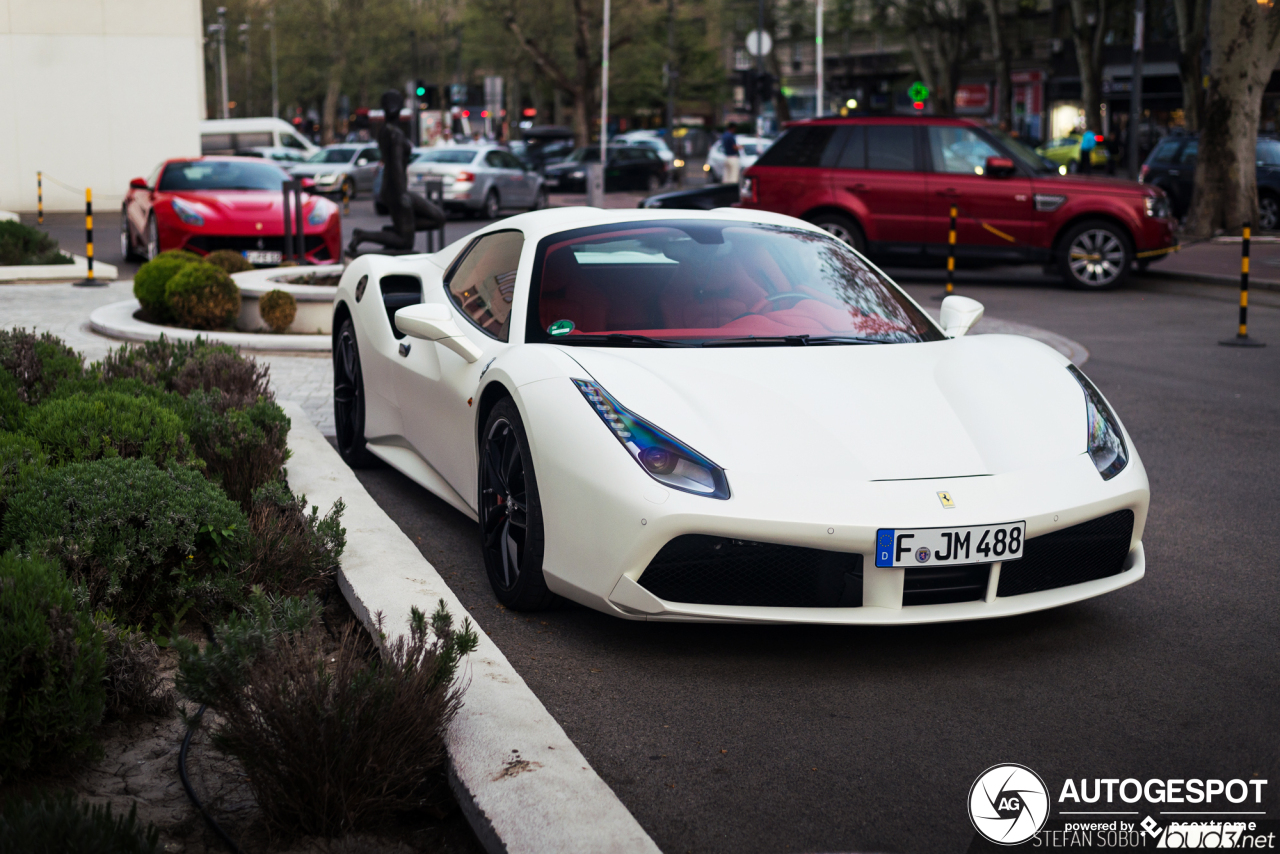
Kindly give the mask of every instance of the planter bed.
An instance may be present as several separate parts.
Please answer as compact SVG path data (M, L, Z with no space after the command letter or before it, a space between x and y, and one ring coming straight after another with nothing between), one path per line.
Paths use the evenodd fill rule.
M152 323L136 318L141 306L136 298L100 307L90 314L89 325L95 332L116 339L135 342L158 341L162 335L170 340L193 341L199 338L225 344L250 352L328 352L331 348L331 337L329 333L313 334L282 334L216 330L196 330ZM253 304L256 314L256 300Z
M292 295L297 302L297 314L289 329L289 333L315 333L327 335L331 333L332 305L342 268L335 265L321 266L289 267L260 269L232 274L232 279L240 289L242 302L240 313L235 325L238 330L256 332L267 328L259 313L258 300L269 291L280 290Z

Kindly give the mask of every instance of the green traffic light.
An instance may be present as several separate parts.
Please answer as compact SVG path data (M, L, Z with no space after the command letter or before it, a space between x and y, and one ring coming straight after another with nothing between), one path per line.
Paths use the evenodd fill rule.
M426 93L426 88L422 86L418 86L415 91L417 96L420 97L424 96Z
M923 101L927 99L929 95L929 90L920 80L913 83L908 92L910 98L914 101Z

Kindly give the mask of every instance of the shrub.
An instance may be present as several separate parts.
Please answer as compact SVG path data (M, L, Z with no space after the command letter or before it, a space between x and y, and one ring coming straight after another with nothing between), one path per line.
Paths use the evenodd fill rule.
M165 301L176 320L184 327L195 329L218 329L227 326L236 316L240 309L240 294L238 288L225 271L211 264L201 262L189 264L178 271L165 285Z
M159 670L160 660L158 645L137 627L120 627L106 614L95 614L95 623L102 635L105 654L106 713L119 719L135 714L168 715L175 710L176 698L172 689L166 686Z
M254 265L249 262L242 254L233 250L216 250L205 256L204 261L220 268L229 274L239 273L254 269Z
M103 685L104 659L102 641L88 614L76 608L70 582L55 563L40 557L24 558L11 551L0 556L0 776L8 776L49 760L83 755L96 745L91 732L101 719L106 701Z
M185 468L161 469L148 459L109 458L85 463L72 463L43 473L11 498L0 534L0 547L15 545L59 559L93 608L110 609L123 622L152 624L159 611L178 613L189 604L208 611L238 600L240 588L232 572L242 564L248 522L238 507L198 472Z
M293 295L278 289L267 292L259 299L259 312L263 320L274 333L283 333L293 322L297 313L297 302Z
M60 383L83 376L83 365L81 356L55 336L47 332L38 334L17 328L10 330L0 330L0 373L10 374L10 380L0 385L7 385L22 404L34 405L52 394Z
M218 389L208 392L194 390L182 405L181 413L194 451L204 463L206 476L220 483L226 494L248 512L254 490L277 478L288 456L287 442L290 420L276 403L261 398L246 408L230 408L228 396Z
M199 337L195 342L173 341L162 335L158 341L146 342L139 345L124 345L110 352L101 363L95 363L94 367L102 380L108 382L125 379L134 379L168 390L177 374L189 359L198 353L211 349L222 349L225 345L213 345Z
M467 620L458 631L442 601L429 622L420 610L412 609L408 635L385 645L382 657L368 656L369 640L358 628L342 633L335 650L327 650L314 599L272 604L260 593L253 597L251 613L228 621L215 630L216 643L199 650L190 641L180 640L179 690L187 697L216 709L220 721L213 734L214 745L241 761L269 828L287 834L335 836L355 828L375 826L402 811L418 807L437 781L445 760L444 734L460 705L462 689L453 679L462 656L475 649L477 639Z
M0 817L0 852L38 852L42 854L98 854L103 851L112 854L155 854L158 850L159 831L152 824L143 829L136 816L136 803L131 806L127 816L113 817L110 804L93 805L78 802L71 792L56 795L45 793L26 801L15 799L8 800Z
M191 458L190 445L183 431L182 419L152 397L138 397L109 389L90 393L78 392L67 397L50 400L33 409L28 417L25 432L37 439L57 463L89 461L105 457L146 457L162 467L172 462L183 463Z
M0 221L0 266L62 264L72 264L73 259L59 251L57 241L45 233L34 228L12 221Z
M189 263L202 261L203 257L196 253L188 250L178 249L172 249L161 252L156 256L157 258L176 259Z
M308 514L306 496L295 496L282 480L274 480L257 489L253 494L249 522L250 535L249 557L242 575L249 584L266 584L273 590L296 595L315 589L334 574L345 545L345 530L340 524L345 505L338 500L324 518L318 517L318 508L313 506Z
M19 395L19 388L17 379L6 370L0 368L0 430L5 430L13 432L20 430L26 416L27 408Z
M156 258L141 265L134 277L133 293L146 312L149 320L159 323L169 322L173 319L166 300L166 289L169 282L176 274L190 264L199 259L187 252L160 253Z
M3 518L10 497L27 486L47 468L48 457L36 440L28 436L11 433L0 432L0 520Z
M172 390L186 397L197 389L207 392L218 389L225 393L228 407L245 407L264 397L268 401L275 399L269 385L269 365L257 363L254 359L241 356L233 348L223 345L209 345L192 352L169 384Z

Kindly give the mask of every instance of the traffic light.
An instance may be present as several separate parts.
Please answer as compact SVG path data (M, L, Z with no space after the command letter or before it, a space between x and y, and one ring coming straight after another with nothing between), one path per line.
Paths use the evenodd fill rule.
M759 100L762 105L767 103L774 98L775 80L774 76L768 73L760 74L757 80L757 93Z
M420 100L426 99L427 91L427 87L424 81L421 80L417 80L414 87L415 96Z

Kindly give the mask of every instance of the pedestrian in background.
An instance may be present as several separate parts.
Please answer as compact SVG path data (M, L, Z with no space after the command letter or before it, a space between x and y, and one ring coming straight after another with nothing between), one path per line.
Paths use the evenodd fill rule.
M727 125L721 139L721 146L726 158L723 171L723 183L737 184L739 180L740 166L740 150L737 143L733 125Z
M1091 175L1092 169L1092 159L1093 153L1097 145L1097 140L1096 136L1092 130L1086 128L1083 133L1080 145L1080 155L1078 169L1079 174L1086 175Z

